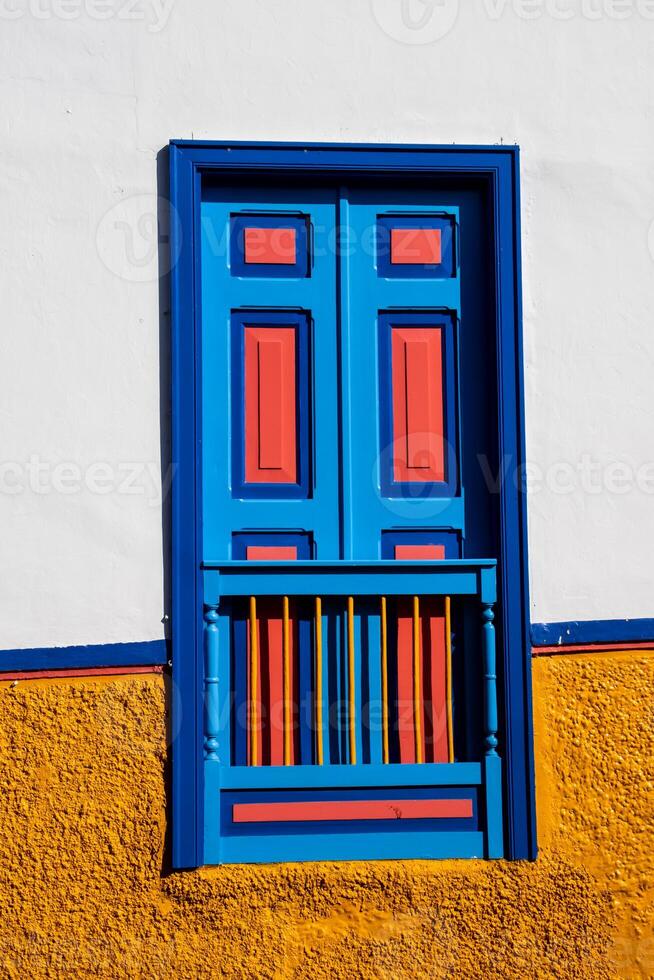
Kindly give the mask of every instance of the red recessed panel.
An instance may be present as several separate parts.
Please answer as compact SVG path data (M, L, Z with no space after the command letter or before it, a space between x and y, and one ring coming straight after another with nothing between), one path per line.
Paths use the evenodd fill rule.
M284 560L297 560L297 548L295 545L291 546L252 546L248 545L246 548L246 556L247 560L265 560L269 561Z
M394 549L394 558L402 560L417 560L426 559L437 560L445 558L445 546L432 544L410 545L406 545L397 544Z
M297 483L296 355L296 333L293 327L264 327L246 326L245 334L245 483Z
M287 822L294 821L375 820L461 818L471 818L473 814L472 799L391 800L342 800L258 803L237 803L232 806L233 823Z
M392 228L391 233L391 264L422 264L426 265L441 264L441 229L429 228Z
M256 735L258 746L258 757L264 765L284 765L283 615L281 599L264 598L257 601L257 625L259 641L258 673L260 695L258 709L259 726ZM297 560L297 546L248 545L246 549L247 560ZM296 625L291 608L289 634L290 691L295 692L295 635ZM291 765L295 760L295 733L291 739ZM248 758L250 758L249 742L253 734L248 725ZM291 714L294 731L295 729L294 708ZM293 704L298 699L292 694Z
M393 477L396 482L442 482L445 475L442 331L436 327L393 327L391 348L392 362L393 450Z
M294 265L296 261L296 232L294 228L268 228L249 227L244 230L244 260L246 264Z

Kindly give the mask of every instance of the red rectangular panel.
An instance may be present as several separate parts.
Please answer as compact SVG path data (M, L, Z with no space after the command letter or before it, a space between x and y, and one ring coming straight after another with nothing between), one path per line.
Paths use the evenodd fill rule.
M429 228L392 228L391 233L391 264L441 264L441 229Z
M445 546L441 545L427 544L419 545L397 544L394 550L394 558L402 560L419 560L423 559L428 560L441 559L445 559Z
M246 549L246 560L265 560L269 561L282 560L297 560L297 548L295 545L291 546L252 546L248 545Z
M391 347L392 366L393 450L393 474L395 482L436 482L445 480L442 330L437 327L393 327Z
M249 227L244 230L244 260L246 264L269 264L294 265L296 261L296 232L294 228L268 228Z
M374 820L468 818L473 816L472 799L392 800L346 800L258 803L237 803L232 806L233 823L245 823L305 821L315 822L341 820L349 821L370 819Z
M296 352L296 335L294 327L264 327L246 326L245 331L245 477L246 483L297 483Z

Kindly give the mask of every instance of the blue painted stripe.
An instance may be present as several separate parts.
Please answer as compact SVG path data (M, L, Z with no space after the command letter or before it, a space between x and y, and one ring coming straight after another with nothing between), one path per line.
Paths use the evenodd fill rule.
M654 641L654 618L642 619L576 621L545 623L532 623L531 628L531 644L536 647L543 646L608 643L624 643Z
M150 666L167 664L168 658L167 644L164 639L156 640L109 644L44 648L31 648L0 651L0 672L9 671L33 671L103 667Z
M456 858L463 859L484 858L484 833L456 831L426 834L418 828L400 835L380 832L363 834L314 834L308 837L291 834L273 840L269 835L221 838L215 833L205 855L207 863L216 864L245 863L297 862L301 847L302 861L349 860L436 859Z

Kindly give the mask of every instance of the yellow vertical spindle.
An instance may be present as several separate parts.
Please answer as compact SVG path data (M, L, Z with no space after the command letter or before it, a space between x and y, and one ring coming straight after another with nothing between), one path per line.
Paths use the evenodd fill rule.
M445 620L446 642L446 717L447 729L448 761L453 763L454 759L453 730L453 706L452 683L452 655L451 632L451 600L449 596L445 596Z
M289 602L288 597L284 595L283 600L283 751L284 765L291 765L291 700L290 677L290 635L289 612Z
M258 638L256 597L250 595L249 604L249 618L250 638L249 649L250 665L250 708L249 731L250 765L254 766L258 765L258 679Z
M348 674L349 708L348 712L350 763L356 765L356 738L355 689L355 662L354 633L354 601L352 596L347 598L347 623L348 645Z
M387 615L386 596L381 596L381 674L382 696L382 749L383 763L387 764L389 760L388 706L388 661L387 628Z
M323 765L323 724L322 683L322 616L321 597L315 596L315 699L315 713L317 757L317 765Z
M423 763L422 726L422 706L420 702L420 619L419 598L414 595L413 600L413 694L415 749L416 763Z

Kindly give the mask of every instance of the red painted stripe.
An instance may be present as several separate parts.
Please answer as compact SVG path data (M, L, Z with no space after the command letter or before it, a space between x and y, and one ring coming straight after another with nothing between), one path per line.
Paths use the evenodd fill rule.
M244 233L244 259L246 264L271 264L294 265L296 261L296 232L294 228L267 228L247 227Z
M393 456L394 479L398 482L427 482L442 481L445 477L442 335L439 327L413 328L393 327L392 332L392 346Z
M532 647L532 656L545 655L553 655L573 653L612 652L647 650L654 650L654 642L650 641L645 642L627 643L587 644L557 645Z
M282 599L263 598L257 601L257 619L259 638L259 654L260 704L259 709L260 729L258 736L259 758L263 764L284 765L283 658L283 630ZM246 549L247 560L297 560L297 546L269 545L249 545ZM295 692L295 658L294 654L296 625L292 613L291 606L289 637L289 646L291 673L291 691ZM295 762L295 736L291 740L291 763Z
M142 666L108 667L86 668L66 668L34 671L8 672L0 672L0 681L47 679L103 676L119 676L133 674L147 674L151 673L158 674L162 673L164 668L160 665Z
M245 823L305 821L317 822L339 820L349 821L369 819L373 820L467 818L473 817L472 799L392 800L355 800L258 803L237 803L232 806L233 823Z
M439 264L441 260L441 229L425 228L393 228L391 232L391 264Z
M415 545L399 544L395 545L394 554L395 559L410 560L416 560L427 559L436 560L445 558L445 546L431 544Z
M291 327L260 327L248 326L245 330L245 476L247 483L295 483L297 479L296 438L296 368L295 329Z

